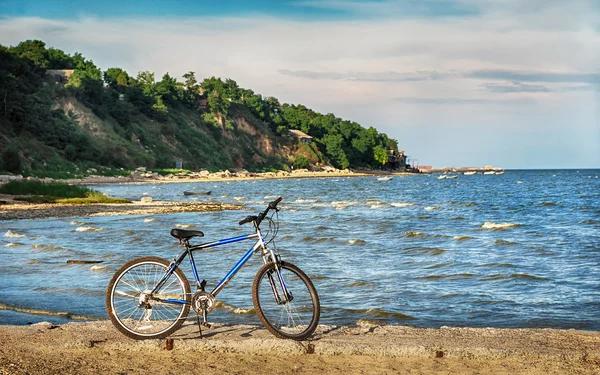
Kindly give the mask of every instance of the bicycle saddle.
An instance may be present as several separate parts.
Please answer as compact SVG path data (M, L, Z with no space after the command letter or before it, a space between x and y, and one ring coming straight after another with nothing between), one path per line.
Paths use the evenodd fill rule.
M188 240L192 238L197 236L202 237L204 236L204 233L200 231L194 230L175 229L177 228L171 230L170 235L180 240Z

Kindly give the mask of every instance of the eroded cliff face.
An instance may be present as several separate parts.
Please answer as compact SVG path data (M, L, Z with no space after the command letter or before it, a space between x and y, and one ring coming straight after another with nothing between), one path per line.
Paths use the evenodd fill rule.
M109 115L99 116L82 102L71 96L56 97L51 110L61 110L67 118L71 121L96 143L116 154L126 167L136 168L141 165L149 167L170 167L175 164L175 160L182 160L186 168L203 168L238 169L255 168L263 165L267 168L276 161L281 165L300 155L309 156L311 160L318 161L323 159L315 146L308 152L293 139L279 136L265 123L257 119L247 110L241 106L232 105L229 116L229 126L217 119L216 124L207 124L202 117L203 113L182 107L173 108L162 122L139 113L132 113L128 122L118 121ZM59 156L64 157L62 150L55 150Z

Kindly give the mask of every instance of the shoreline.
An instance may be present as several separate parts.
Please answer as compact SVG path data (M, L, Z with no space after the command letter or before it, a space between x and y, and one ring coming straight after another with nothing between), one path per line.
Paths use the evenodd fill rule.
M127 338L118 332L109 321L99 321L56 325L41 323L28 326L0 326L0 374L48 373L77 374L118 373L135 374L158 373L196 373L200 368L211 373L239 373L248 374L281 373L330 373L337 374L360 373L372 374L393 373L433 373L490 374L506 373L515 374L597 374L600 369L600 332L550 329L442 328L421 328L385 325L361 322L355 327L320 326L310 340L302 342L277 339L261 326L213 324L213 329L203 329L204 338L200 338L195 320L188 320L181 329L173 334L173 350L165 350L165 340L136 341Z
M341 170L331 170L329 171L297 171L289 172L281 171L277 173L272 172L256 173L241 175L233 174L224 172L211 174L202 176L196 173L189 175L175 175L161 176L148 174L148 177L144 177L139 174L127 177L121 176L115 177L107 176L91 175L84 178L70 179L30 178L31 179L46 182L61 182L73 185L90 185L127 184L166 183L228 182L237 181L247 181L281 179L316 178L331 178L364 177L417 175L421 173L385 171L363 171ZM0 184L14 180L21 180L25 178L18 176L8 176L0 175Z
M0 221L7 220L39 219L52 218L82 217L103 216L134 215L147 215L164 214L186 212L208 212L228 210L241 210L244 206L224 203L171 202L163 201L154 201L147 203L137 201L130 203L96 204L75 204L49 203L39 204L14 201L10 204L0 205Z

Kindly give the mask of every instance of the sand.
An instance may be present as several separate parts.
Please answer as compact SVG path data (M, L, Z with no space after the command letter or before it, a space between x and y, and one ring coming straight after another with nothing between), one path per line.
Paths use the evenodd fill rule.
M188 321L174 336L173 350L165 350L165 340L134 341L123 336L107 321L94 321L56 326L49 323L40 323L29 326L0 326L0 374L268 374L521 374L600 374L600 332L546 329L531 329L453 328L427 329L399 326L381 326L364 322L356 327L337 327L321 326L309 341L301 342L277 339L261 327L253 326L213 324L211 329L204 329L204 338L200 338L195 321Z

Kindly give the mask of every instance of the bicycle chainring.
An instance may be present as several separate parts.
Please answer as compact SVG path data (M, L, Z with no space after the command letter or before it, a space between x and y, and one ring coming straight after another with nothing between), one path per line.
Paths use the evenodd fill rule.
M213 309L215 305L215 297L211 293L204 291L197 291L192 298L192 307L197 314L202 315L204 310L206 313L210 313Z

